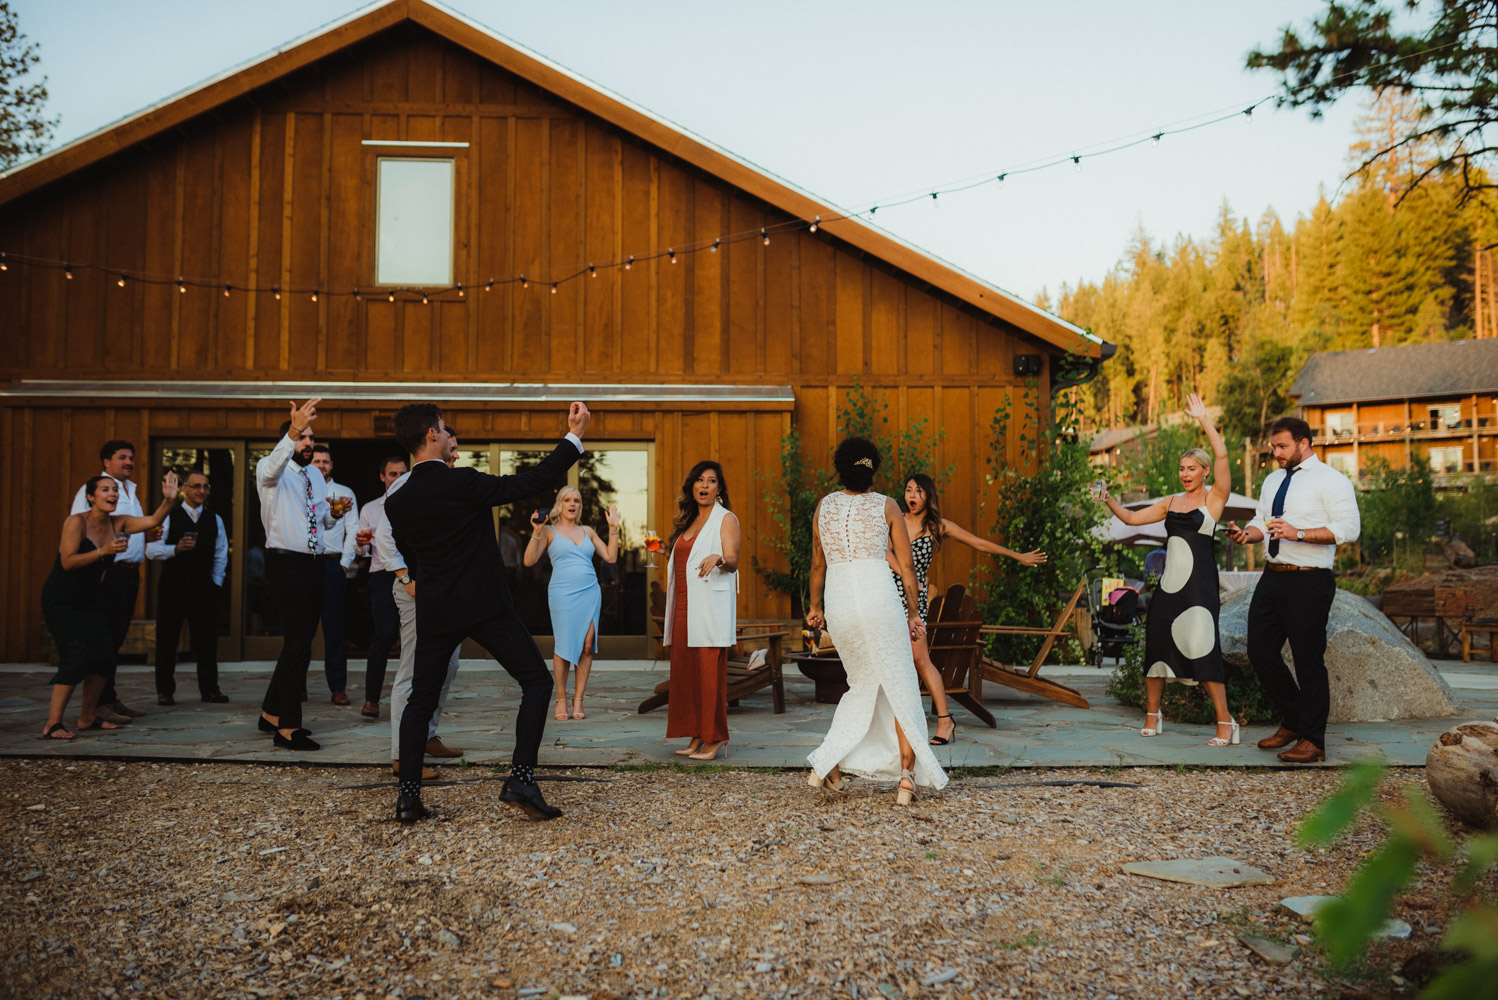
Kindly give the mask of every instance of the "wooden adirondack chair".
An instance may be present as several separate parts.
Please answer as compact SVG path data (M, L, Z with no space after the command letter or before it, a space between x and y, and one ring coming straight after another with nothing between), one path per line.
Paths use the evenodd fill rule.
M739 621L737 629L738 644L729 653L727 671L727 696L729 704L736 704L739 699L766 687L771 687L774 714L781 714L786 710L782 669L783 639L789 633L779 621ZM668 651L659 641L664 628L666 593L658 581L651 584L651 617L657 627L657 658L666 658ZM671 683L668 679L656 685L652 695L639 704L638 713L643 714L668 704ZM763 665L750 667L748 654L740 651L742 646L767 647L767 656Z
M1085 580L1077 588L1050 628L1023 626L982 626L981 635L1027 636L1044 636L1044 641L1028 669L1021 671L984 656L972 674L970 685L976 698L982 699L981 684L985 679L1082 709L1090 708L1088 701L1077 691L1059 683L1039 676L1043 664L1058 638L1065 634L1077 605L1087 585Z
M991 728L997 727L996 719L981 702L970 686L976 674L981 655L981 635L982 621L977 612L974 598L966 593L963 584L949 586L945 594L936 598L929 607L927 643L932 662L941 674L946 695L966 708Z

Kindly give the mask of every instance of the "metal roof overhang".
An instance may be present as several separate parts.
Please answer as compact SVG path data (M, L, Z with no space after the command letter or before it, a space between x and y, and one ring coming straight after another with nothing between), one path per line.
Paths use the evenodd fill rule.
M749 405L757 409L793 410L795 399L791 386L695 384L537 383L437 382L64 380L30 379L0 384L0 403L34 399L66 399L73 403L130 399L205 400L284 403L293 398L321 397L329 401L398 404L419 400L450 404L564 405L575 399L589 403L678 405L693 408L731 408Z

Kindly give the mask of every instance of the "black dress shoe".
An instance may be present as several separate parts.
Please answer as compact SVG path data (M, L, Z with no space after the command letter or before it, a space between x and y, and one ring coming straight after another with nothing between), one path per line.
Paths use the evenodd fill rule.
M201 694L201 701L205 703L227 703L229 700L228 696L220 691Z
M398 795L395 817L398 823L411 824L429 817L431 813L423 804L419 795Z
M161 706L171 706L175 705L174 695L167 693L158 694L157 704Z
M543 821L557 818L562 815L562 811L546 802L538 786L524 784L514 778L508 778L505 783L500 795L501 801L517 806L534 820Z
M313 751L321 749L319 744L310 739L310 732L304 729L293 730L291 738L283 737L278 731L274 738L275 746L287 749L301 751Z

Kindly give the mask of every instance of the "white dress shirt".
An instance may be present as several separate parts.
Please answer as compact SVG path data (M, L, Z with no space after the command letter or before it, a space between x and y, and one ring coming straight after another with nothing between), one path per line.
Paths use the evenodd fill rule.
M384 506L387 493L373 500L360 510L358 530L371 532L371 541L367 546L357 546L360 555L369 555L371 560L369 570L372 573L385 571L384 563L377 550L374 540L378 533L378 528L385 520Z
M325 534L333 521L328 507L325 481L320 471L312 465L302 466L290 460L298 441L287 435L282 437L270 454L258 461L255 475L266 539L266 547L302 554L322 554L325 550ZM310 514L316 530L309 523L309 483L311 495Z
M136 486L130 481L115 480L119 488L119 498L114 515L144 516ZM145 532L130 534L126 551L115 556L114 562L139 564L145 557ZM85 513L92 507L86 496L86 484L78 488L70 513L74 514Z
M228 555L228 539L221 516L214 513L217 529L212 570L212 579L215 586L222 586L225 578ZM170 518L176 514L175 509L173 514L169 514L162 524L163 533L161 539L146 545L146 556L153 560L169 560L178 554L175 545L166 542L170 529ZM196 524L199 520L203 510L202 506L192 507L183 500L178 509Z
M326 551L341 553L340 563L346 572L350 569L357 554L355 537L357 529L353 531L347 530L348 525L358 523L359 509L355 495L351 489L335 481L326 481L327 495L330 499L336 496L347 498L352 504L350 510L340 519L336 519L327 529L324 540Z
M1328 528L1338 545L1356 541L1360 534L1360 515L1354 486L1347 477L1312 455L1301 462L1290 480L1281 518L1295 528L1304 530ZM1267 523L1272 517L1273 500L1287 474L1284 469L1275 469L1261 486L1257 516L1248 523L1265 534L1265 561L1308 567L1332 569L1337 545L1300 542L1293 538L1281 539L1277 556L1269 560Z

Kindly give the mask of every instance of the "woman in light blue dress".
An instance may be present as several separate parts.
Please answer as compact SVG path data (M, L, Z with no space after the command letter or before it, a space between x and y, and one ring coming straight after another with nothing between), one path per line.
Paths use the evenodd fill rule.
M550 560L552 569L548 593L554 640L553 666L557 697L555 719L567 720L567 677L569 664L576 664L575 692L572 700L571 719L585 719L583 703L585 689L597 645L597 635L601 614L602 594L593 562L594 554L613 565L618 555L620 516L616 505L610 505L606 514L609 536L606 544L591 527L580 524L582 496L574 486L563 487L549 515L538 510L532 517L533 531L522 560L527 568L536 564L545 550Z

